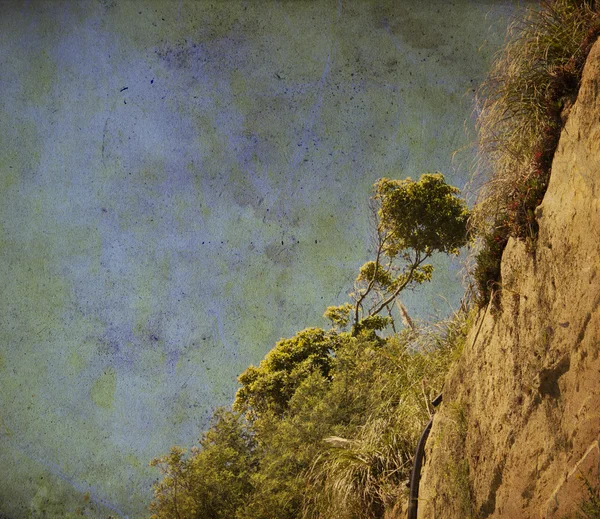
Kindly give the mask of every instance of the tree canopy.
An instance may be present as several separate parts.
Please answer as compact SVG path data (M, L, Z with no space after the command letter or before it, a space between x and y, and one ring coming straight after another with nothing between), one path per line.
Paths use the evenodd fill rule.
M301 382L315 370L327 378L333 362L332 352L337 348L340 339L336 334L327 332L318 328L309 328L298 332L294 338L280 340L261 362L258 367L251 366L244 371L238 379L241 385L236 395L235 408L244 412L261 413L269 410L281 415L286 409L290 399Z
M365 329L380 330L393 323L393 303L401 292L431 279L433 266L425 263L435 252L456 255L468 241L467 226L469 212L463 199L459 197L460 190L447 184L441 173L422 175L418 182L409 178L401 180L380 179L374 186L373 200L376 213L376 258L362 265L354 284L354 291L350 293L352 303L328 307L324 315L337 327L344 328L351 323L353 336ZM388 315L378 315L384 312Z
M193 519L198 518L229 519L235 516L236 510L240 508L251 490L250 476L256 464L253 454L254 450L254 440L240 415L219 407L214 414L210 427L200 439L200 449L192 448L192 456L186 457L184 449L172 447L169 454L152 461L151 465L159 467L164 479L154 485L154 500L150 507L153 519Z

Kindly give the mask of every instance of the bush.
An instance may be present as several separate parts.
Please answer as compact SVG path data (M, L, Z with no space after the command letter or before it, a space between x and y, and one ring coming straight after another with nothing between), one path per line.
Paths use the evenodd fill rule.
M257 366L251 366L239 376L240 386L231 412L220 410L197 448L188 458L179 447L153 462L163 472L163 479L154 486L153 519L205 517L219 519L297 519L301 517L352 519L379 517L394 505L402 492L402 481L409 476L415 444L430 415L429 401L438 394L449 366L463 343L469 321L464 310L448 321L431 327L415 326L401 307L400 313L409 326L403 333L383 339L375 333L393 323L392 306L401 291L429 281L434 267L424 263L436 252L455 254L467 241L466 225L469 213L457 189L446 184L442 174L425 174L419 181L382 179L375 185L377 206L376 259L365 264L358 272L351 303L328 308L325 314L335 329L306 328L291 338L280 340Z
M271 411L281 416L287 409L288 402L302 381L315 371L319 371L323 376L327 377L333 363L332 353L338 347L339 339L338 335L334 332L329 333L317 328L308 328L297 333L295 337L287 339L281 339L262 361L258 367L251 366L244 371L238 379L241 385L237 392L234 407L238 411L245 413L251 418Z
M547 188L553 157L565 118L577 94L585 61L591 46L600 33L600 3L596 0L550 0L542 2L539 9L529 11L524 20L514 23L509 29L505 46L493 65L492 70L477 95L478 129L478 174L488 178L479 189L478 200L471 219L471 225L478 234L484 236L479 259L483 263L475 274L482 304L489 300L489 283L499 283L499 261L508 236L535 241L538 232L534 211L541 202Z
M402 498L405 491L403 483L409 478L415 446L430 415L428 404L440 391L447 371L462 350L473 316L472 312L460 311L450 319L433 325L405 331L387 340L384 345L373 348L357 342L339 351L333 382L336 390L330 392L331 397L338 394L337 406L351 405L355 422L349 426L345 437L327 437L307 476L308 486L304 502L304 517L314 519L367 519L381 517Z
M485 306L490 300L492 293L497 294L501 278L500 266L503 252L509 237L508 229L503 221L499 221L490 233L483 236L482 242L482 246L476 255L473 273L477 291L477 301L480 306ZM494 297L494 303L498 304L498 298Z
M211 426L188 457L180 447L153 462L162 472L162 480L154 486L153 519L206 517L236 519L298 519L302 517L318 519L363 519L381 517L403 498L403 482L409 477L415 445L430 415L429 403L440 391L447 371L462 349L474 314L463 308L450 319L433 325L416 325L395 336L382 339L370 330L353 337L350 333L323 332L317 329L304 330L291 339L280 341L255 370L259 373L247 380L247 391L237 403L245 415L221 409L216 412Z
M252 490L250 478L256 467L254 439L241 416L223 409L218 409L214 415L209 429L200 440L201 449L193 448L191 456L185 456L185 451L178 447L172 447L169 454L152 461L151 465L159 468L163 476L162 480L153 486L154 499L150 506L153 519L168 519L175 517L182 519L192 519L198 517L208 517L216 519L231 519Z

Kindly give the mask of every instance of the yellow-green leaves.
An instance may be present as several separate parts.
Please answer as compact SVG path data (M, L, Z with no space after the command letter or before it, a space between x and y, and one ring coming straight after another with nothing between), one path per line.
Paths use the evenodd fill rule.
M382 266L374 261L369 261L361 267L356 282L364 281L376 283L382 287L389 287L394 281L389 271L385 270Z
M261 362L258 367L251 366L238 378L242 386L237 392L234 406L236 410L248 413L253 416L270 411L280 415L287 409L288 403L293 396L299 384L314 371L318 371L324 376L328 376L333 362L332 352L339 346L340 338L336 333L328 333L321 329L315 328L309 328L298 332L293 338L280 340Z
M153 486L154 499L150 507L153 519L190 519L200 517L210 517L216 519L232 519L252 489L250 478L255 467L254 452L254 440L241 416L224 409L217 409L214 415L209 429L200 440L201 448L192 448L191 455L187 456L184 450L178 447L172 447L169 454L152 461L151 465L159 468L163 476L162 480Z
M324 313L324 317L330 321L335 327L344 328L349 324L350 314L352 310L352 305L348 303L338 306L329 306Z
M350 295L354 303L326 309L325 315L336 327L343 328L351 322L353 336L364 330L381 330L390 324L394 326L394 302L402 291L430 280L432 276L433 266L423 263L435 253L458 254L460 248L468 242L467 223L469 212L464 201L459 197L460 189L446 184L442 174L423 174L418 182L409 178L401 180L380 179L374 186L373 200L378 205L377 215L376 250L375 259L364 264L361 268L354 284L354 289ZM383 312L388 313L386 317L379 316Z
M388 256L395 256L402 251L409 249L425 254L436 252L455 254L467 243L467 235L466 226L469 212L464 201L458 196L460 192L458 188L446 184L444 177L441 173L422 175L419 181L415 181L410 178L403 180L380 179L375 185L375 199L380 202L379 217L381 225L387 239L384 250Z

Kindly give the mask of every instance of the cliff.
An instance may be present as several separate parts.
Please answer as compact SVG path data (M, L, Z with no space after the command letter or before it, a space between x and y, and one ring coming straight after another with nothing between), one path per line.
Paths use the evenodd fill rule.
M574 512L586 493L581 474L596 480L600 457L600 208L600 44L598 40L588 56L578 97L570 112L554 157L550 182L542 204L535 210L540 232L533 251L520 241L510 239L502 258L501 310L482 309L467 341L462 357L448 376L444 390L444 403L436 416L426 450L426 461L420 487L419 518L562 518Z

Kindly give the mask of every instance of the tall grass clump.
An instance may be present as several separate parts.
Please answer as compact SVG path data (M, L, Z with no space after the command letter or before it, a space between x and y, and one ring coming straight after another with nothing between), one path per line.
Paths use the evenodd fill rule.
M366 519L381 518L402 500L407 498L405 484L411 472L415 446L432 412L429 403L441 390L445 376L453 362L461 352L475 312L462 309L449 319L434 324L418 326L388 339L386 345L374 350L340 351L340 355L358 356L358 362L354 362L349 390L358 395L368 395L365 419L354 428L348 430L350 436L324 438L322 449L305 476L307 483L302 516L307 519ZM343 368L337 376L344 378ZM347 361L341 357L340 364Z
M553 157L564 122L577 94L585 61L591 47L600 33L600 0L547 0L541 2L539 8L527 12L526 16L509 27L506 43L494 62L490 74L478 92L476 105L478 137L478 149L477 178L485 180L478 190L477 204L471 219L471 226L476 233L483 237L474 274L482 305L488 302L491 292L500 281L500 258L510 236L535 242L538 229L534 211L541 202L548 184Z

